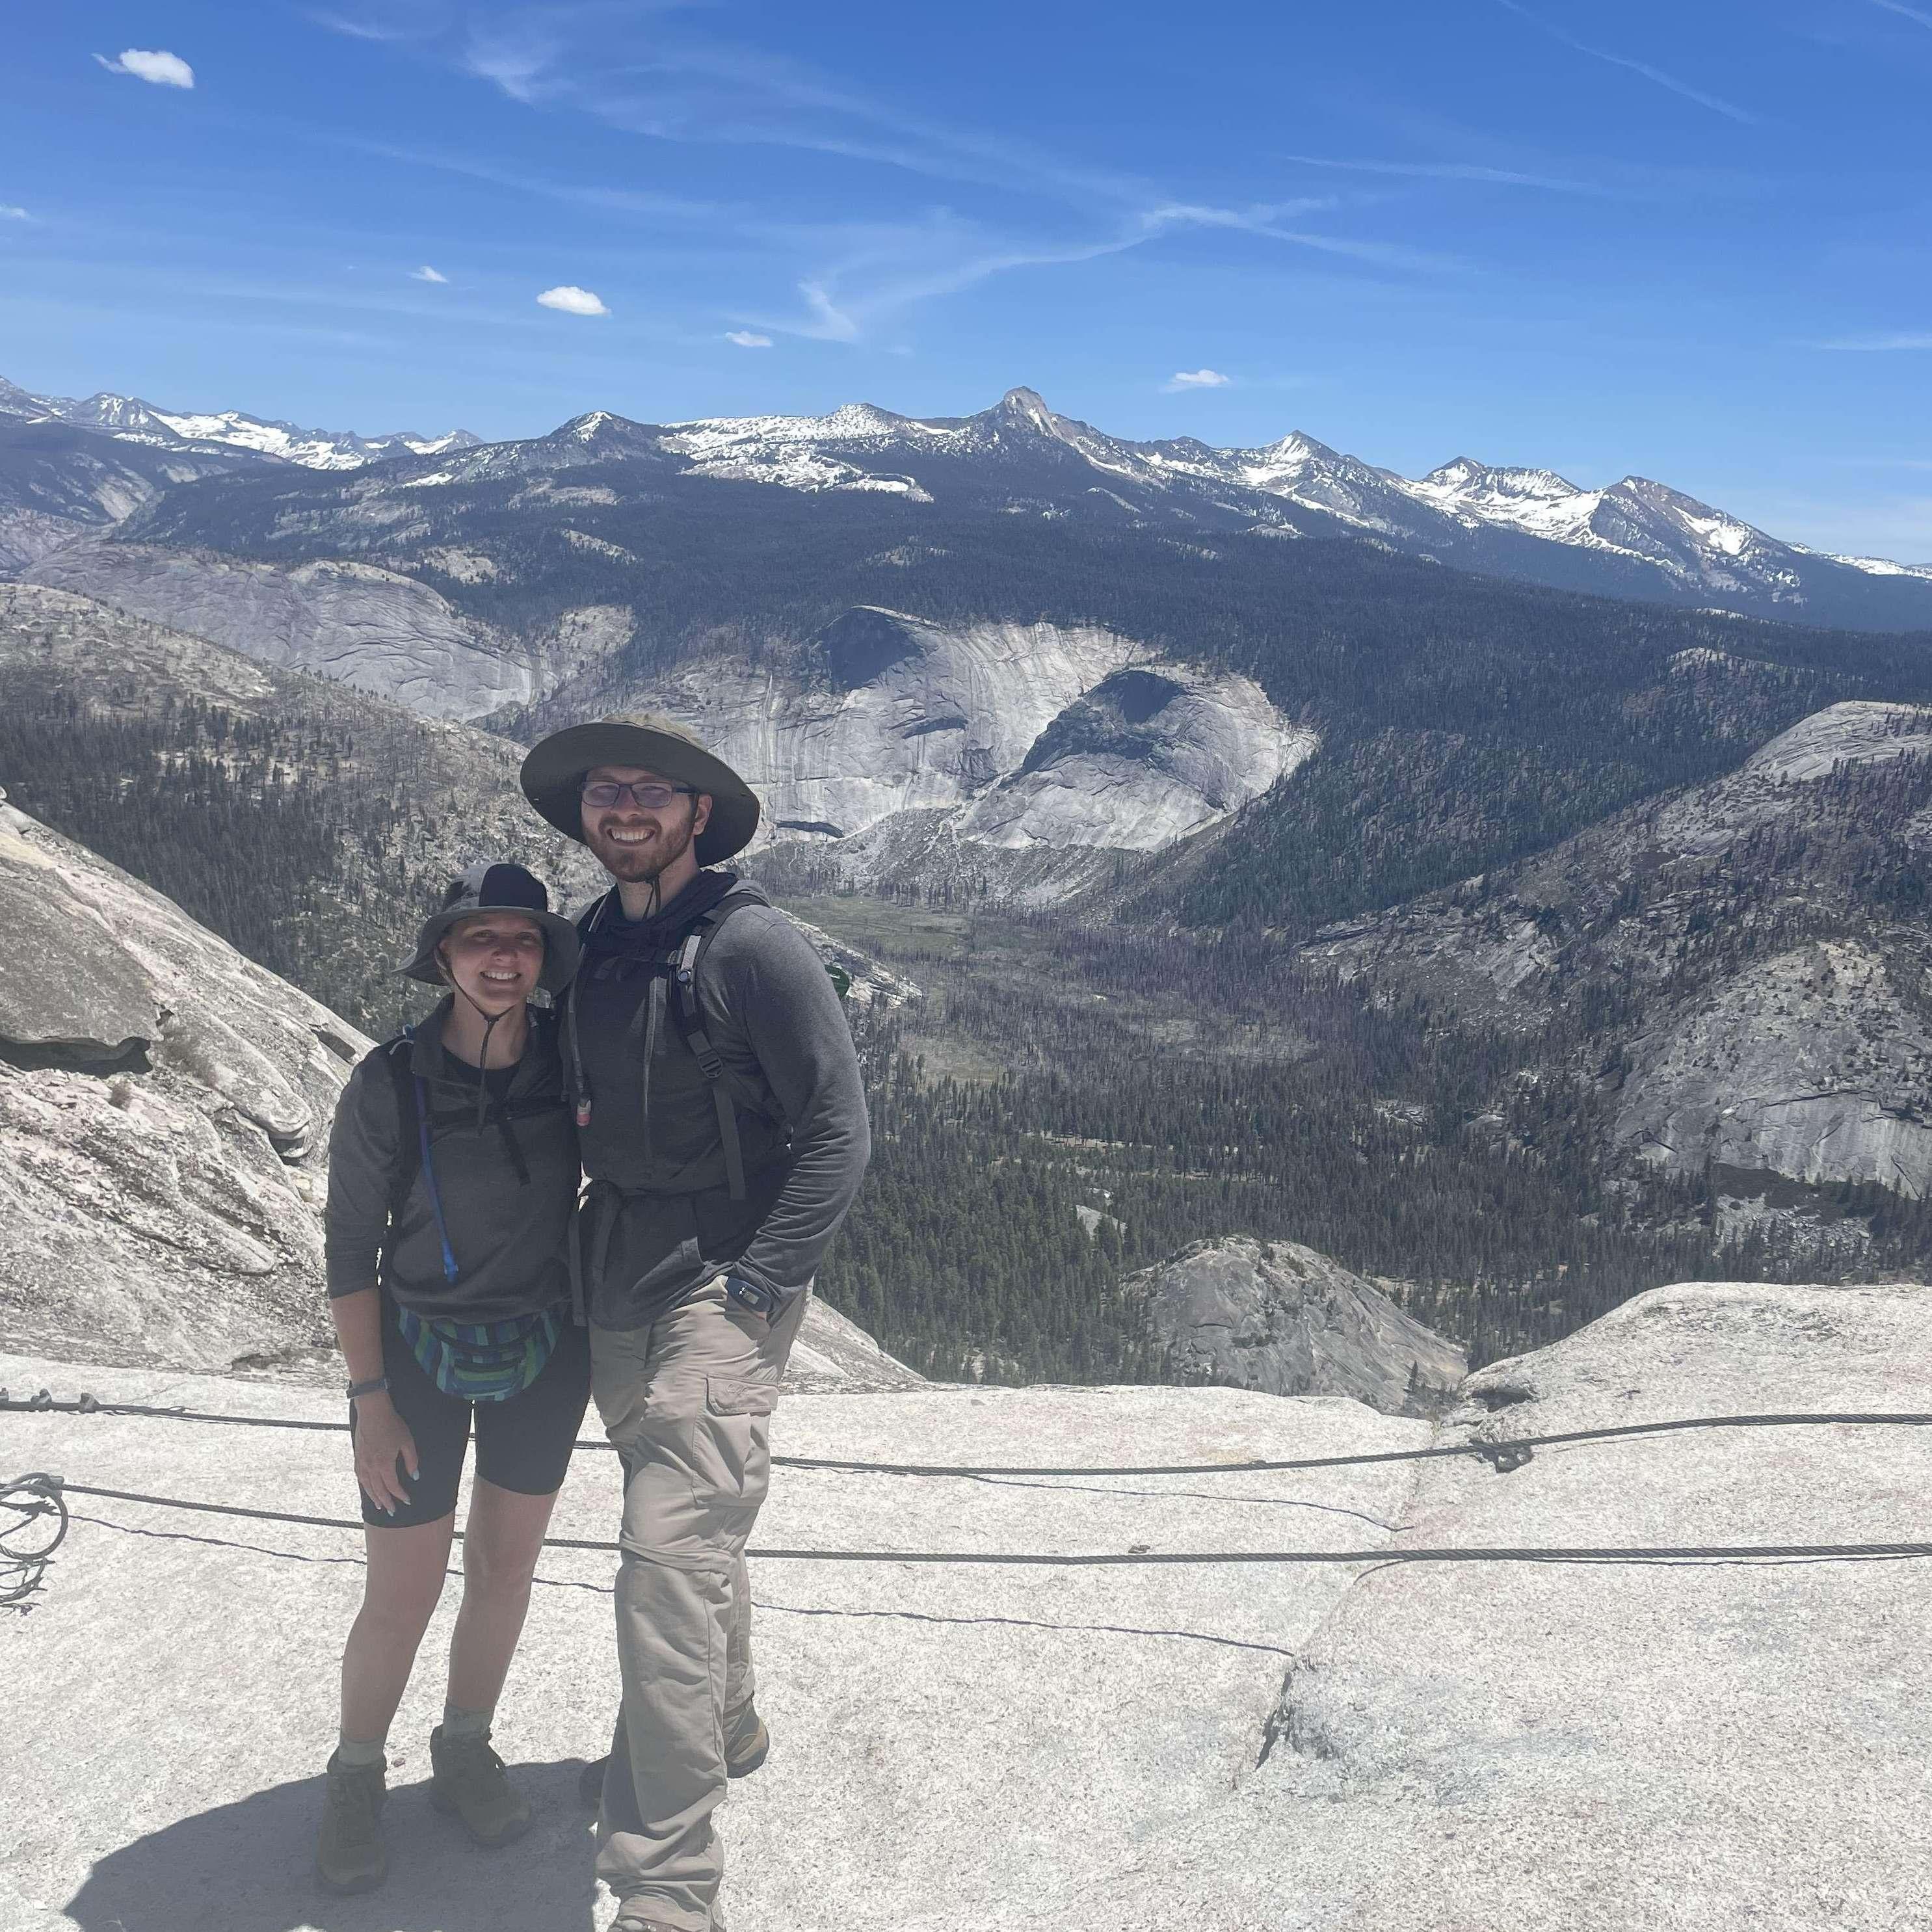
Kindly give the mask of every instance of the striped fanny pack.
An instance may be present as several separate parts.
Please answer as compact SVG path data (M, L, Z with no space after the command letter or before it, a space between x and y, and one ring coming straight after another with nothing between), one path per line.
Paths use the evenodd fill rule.
M398 1328L418 1364L443 1393L470 1402L506 1400L529 1388L546 1366L569 1311L556 1307L493 1324L469 1324L427 1319L407 1308L398 1307Z

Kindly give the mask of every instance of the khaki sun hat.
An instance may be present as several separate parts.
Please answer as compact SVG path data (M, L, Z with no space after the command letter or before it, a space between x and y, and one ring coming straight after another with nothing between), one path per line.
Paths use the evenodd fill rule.
M492 911L516 912L532 920L541 928L545 942L545 960L538 985L553 993L560 992L575 975L580 950L580 935L572 922L550 910L546 886L524 867L514 862L482 861L449 882L440 908L419 928L414 956L399 970L407 976L436 986L447 983L437 959L437 947L452 927L464 919Z
M761 812L758 799L742 778L683 725L656 714L622 714L564 729L542 740L526 754L520 779L525 796L542 817L568 837L584 843L579 792L585 773L597 766L610 766L646 770L709 796L713 800L709 822L694 843L694 856L701 867L716 864L742 850L754 836Z

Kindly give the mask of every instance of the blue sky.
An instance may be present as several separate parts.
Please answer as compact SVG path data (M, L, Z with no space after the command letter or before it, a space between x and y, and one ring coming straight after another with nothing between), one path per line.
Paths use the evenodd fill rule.
M16 10L0 127L0 375L58 394L106 389L336 428L535 434L592 406L654 421L872 401L913 414L965 413L1024 382L1058 409L1119 434L1260 443L1294 428L1412 475L1456 454L1550 466L1586 484L1650 474L1786 535L1828 547L1932 560L1932 0L1390 0L1386 4L946 0L619 0L487 8L428 0L155 3Z

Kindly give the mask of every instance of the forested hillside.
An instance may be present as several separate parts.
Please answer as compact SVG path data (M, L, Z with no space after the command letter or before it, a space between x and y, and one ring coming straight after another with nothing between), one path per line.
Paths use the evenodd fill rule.
M395 972L448 878L479 856L514 856L539 872L561 898L587 897L595 868L527 809L516 786L518 748L494 735L430 722L340 685L277 669L56 591L0 584L0 782L22 808L151 884L234 945L380 1038L423 1004Z

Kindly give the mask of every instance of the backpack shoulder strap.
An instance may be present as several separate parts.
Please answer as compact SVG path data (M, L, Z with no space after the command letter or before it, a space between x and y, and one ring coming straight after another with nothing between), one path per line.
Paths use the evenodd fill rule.
M731 914L745 906L770 904L764 893L754 885L736 886L696 920L678 946L669 964L672 1010L679 1034L696 1059L712 1090L725 1161L730 1198L736 1202L746 1198L748 1190L737 1116L727 1068L710 1039L699 994L699 970L716 935Z
M397 1156L391 1172L388 1202L392 1232L398 1221L422 1163L422 1124L418 1085L412 1064L412 1035L407 1030L374 1048L368 1059L380 1061L393 1090L398 1120Z

